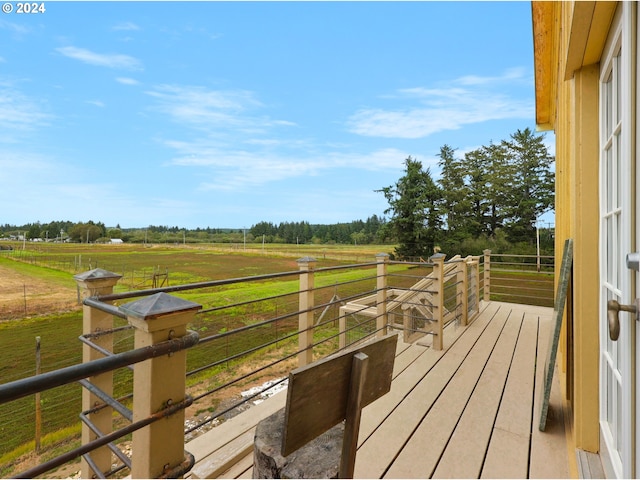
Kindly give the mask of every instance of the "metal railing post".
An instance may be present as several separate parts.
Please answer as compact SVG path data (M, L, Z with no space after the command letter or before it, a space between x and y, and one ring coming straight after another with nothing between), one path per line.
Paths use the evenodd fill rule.
M377 319L376 324L377 336L380 337L384 336L387 332L388 319L387 310L387 289L388 281L387 279L389 255L384 253L380 253L376 255L377 266L376 299Z
M137 364L134 370L133 403L133 422L141 421L170 406L185 400L186 372L186 349L172 354L159 356ZM120 310L126 314L129 322L135 329L135 349L149 347L168 340L185 336L187 332L187 324L192 322L201 305L163 293L158 293L121 306ZM184 409L180 409L171 415L133 433L131 478L157 478L185 461L184 450Z
M484 290L483 298L486 302L490 301L490 297L491 277L490 273L491 269L491 250L487 249L483 251L484 257L484 265L483 292Z
M102 269L95 269L73 276L77 283L80 300L97 295L107 295L113 293L113 288L122 276ZM83 335L112 330L113 326L113 315L84 305L83 310ZM81 478L100 478L100 473L111 471L112 459L112 453L107 446L98 449L91 453L91 460L101 472L95 472L83 457L81 464ZM107 407L88 415L90 421L104 434L112 433L113 428L113 413L111 408ZM109 395L113 395L113 372L107 372L87 378L88 381ZM97 396L86 389L82 389L82 411L87 411L103 402ZM87 362L104 357L103 354L85 344L83 348L83 362ZM103 335L94 339L94 343L109 351L113 350L113 340L111 335ZM83 422L81 440L83 445L95 440L98 436Z
M433 256L432 260L434 264L433 269L434 278L433 283L435 291L433 295L434 313L434 319L436 323L434 330L434 335L432 347L435 350L443 350L443 335L444 313L444 256L440 257Z
M312 347L313 343L314 305L314 270L316 263L316 259L309 257L305 257L297 260L297 262L301 272L299 282L299 343L298 366L300 367L308 364L313 361L313 351Z

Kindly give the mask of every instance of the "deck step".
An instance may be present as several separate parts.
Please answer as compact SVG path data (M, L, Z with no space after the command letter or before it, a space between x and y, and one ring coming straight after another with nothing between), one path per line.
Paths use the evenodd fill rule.
M270 398L203 434L186 444L185 449L194 455L197 462L186 478L215 478L223 473L248 454L252 454L255 427L260 420L267 417L284 407L287 395L286 390L276 394Z
M209 456L195 465L191 472L191 478L202 479L217 478L236 464L239 460L248 455L253 451L255 428L246 432L241 436L236 438L217 451L212 455Z

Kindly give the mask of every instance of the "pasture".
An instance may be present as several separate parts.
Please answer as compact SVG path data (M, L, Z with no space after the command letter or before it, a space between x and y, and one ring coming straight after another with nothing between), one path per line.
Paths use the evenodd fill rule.
M297 259L308 256L317 257L319 267L375 261L375 253L392 249L387 246L360 247L346 246L320 247L287 245L256 249L230 245L108 245L40 244L14 244L14 250L0 250L0 343L4 358L0 365L0 382L4 383L33 375L35 371L35 338L40 336L42 347L42 373L81 362L81 345L77 338L82 332L82 310L79 304L74 274L98 267L123 275L115 291L139 290L153 287L153 272L166 273L165 281L170 285L250 276L298 270ZM35 407L34 398L27 398L0 407L0 472L6 472L2 466L12 462L21 452L33 449ZM50 446L58 441L59 433L70 426L79 432L75 413L80 410L80 386L73 385L42 393L43 423L43 446ZM210 307L248 299L261 298L297 291L297 279L277 280L235 285L215 291L187 293L184 297ZM283 299L262 304L260 312L243 312L235 319L228 310L223 318L212 314L202 315L192 328L205 335L236 327L243 322L288 309L287 300ZM247 349L247 344L224 344L189 353L190 368L196 367L204 361L200 356L223 355ZM324 277L319 285L341 282L354 272L338 271ZM130 348L131 338L120 338L116 342L119 351ZM125 391L130 381L125 371L119 382ZM281 335L289 326L283 323L276 327L275 335ZM193 386L203 379L201 374L189 381ZM297 298L288 301L295 305Z
M158 286L190 283L298 270L296 259L308 256L318 259L318 267L374 261L376 253L392 251L393 246L369 245L364 246L336 245L287 245L271 244L264 248L252 244L245 246L241 244L183 244L171 245L129 244L119 245L35 243L16 243L2 242L6 246L11 246L14 250L0 250L0 321L69 310L77 304L76 285L72 275L96 268L100 268L122 275L116 291L140 290Z

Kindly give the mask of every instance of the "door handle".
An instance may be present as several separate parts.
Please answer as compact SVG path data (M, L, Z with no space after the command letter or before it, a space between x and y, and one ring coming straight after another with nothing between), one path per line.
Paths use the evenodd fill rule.
M615 300L609 300L607 303L607 315L610 339L613 341L618 341L620 330L619 311L634 313L637 320L638 316L638 300L636 300L636 304L632 305L625 305L621 304Z

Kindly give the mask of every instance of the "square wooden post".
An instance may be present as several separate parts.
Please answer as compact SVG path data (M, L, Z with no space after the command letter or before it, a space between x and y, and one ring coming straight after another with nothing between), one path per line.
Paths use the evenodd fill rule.
M471 257L468 256L460 262L459 266L457 282L459 290L458 290L461 294L461 306L462 310L461 315L461 325L464 326L468 325L469 292L468 271L468 263Z
M380 253L376 255L377 267L376 304L377 314L376 316L377 320L376 324L377 334L377 338L386 335L388 322L387 307L387 287L388 283L387 279L389 255L384 253Z
M480 261L480 256L473 256L473 269L474 267L473 273L475 280L475 296L476 300L475 309L475 314L478 314L480 311L480 267L479 269Z
M340 306L339 311L339 317L338 321L339 325L339 350L345 349L347 340L346 333L347 324L346 319L347 314L346 308Z
M490 273L491 269L491 250L487 249L483 251L484 257L484 282L483 287L484 291L483 298L486 302L490 301L490 295L491 277Z
M436 324L434 330L434 335L432 347L435 350L443 350L443 334L444 312L444 255L441 256L435 255L431 258L433 262L433 275L434 277L433 284L435 291L433 295L434 319Z
M297 262L301 272L300 276L299 293L299 353L298 355L299 367L309 364L313 361L313 336L314 314L314 270L316 263L316 259L309 257L305 257L298 260Z
M152 358L135 365L134 378L133 421L139 421L145 419L171 405L185 400L186 372L186 350L171 354ZM187 332L186 327L194 318L201 305L162 293L159 293L124 305L119 308L127 314L128 321L136 328L134 341L136 349L148 347L175 338L183 337ZM175 413L133 433L131 478L156 478L184 461L184 409Z
M94 269L74 276L78 287L81 300L89 297L112 294L114 287L122 276L102 269ZM85 305L83 309L83 335L110 331L113 327L113 316ZM91 459L101 472L95 472L83 458L81 462L81 478L100 478L101 473L111 471L112 461L112 452L105 446L97 449L91 453ZM113 413L111 407L106 407L88 415L90 421L104 434L110 434L113 429ZM113 372L108 372L90 377L86 379L108 395L113 395ZM82 411L87 411L103 403L98 397L86 389L82 389ZM84 343L83 347L83 363L105 357L104 355ZM94 339L94 343L109 351L113 351L113 340L111 335L103 335ZM83 445L95 440L98 436L83 422L81 440Z

